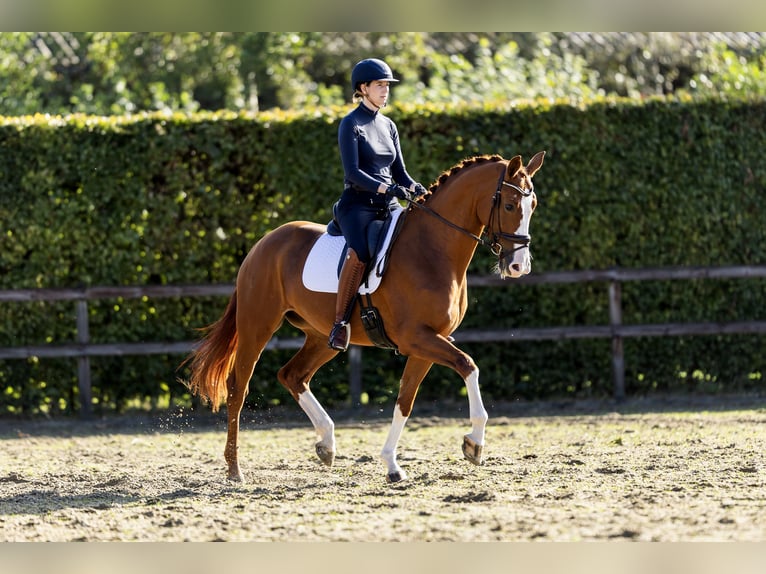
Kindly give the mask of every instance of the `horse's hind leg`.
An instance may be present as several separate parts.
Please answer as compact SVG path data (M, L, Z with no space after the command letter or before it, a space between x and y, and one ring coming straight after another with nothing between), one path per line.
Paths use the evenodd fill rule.
M315 446L317 455L323 463L329 466L333 465L335 454L334 423L325 410L314 396L309 387L312 377L321 366L337 355L337 351L331 349L327 346L326 335L306 331L306 339L301 349L279 370L278 377L281 384L286 387L307 415L312 423L319 439Z
M240 305L238 312L238 326L239 340L233 369L227 380L227 438L224 456L228 466L228 480L243 482L244 478L238 463L238 438L241 412L249 387L249 382L254 370L255 365L274 332L281 322L281 317L275 315L269 321L265 312L248 309L246 305ZM248 315L250 313L259 317L259 327L257 332L253 332L253 324ZM243 328L241 324L247 324L249 328Z
M248 343L241 337L234 366L227 380L227 437L224 456L228 466L227 479L243 483L244 479L238 463L238 439L241 411L248 391L249 381L261 352L268 340L261 345Z

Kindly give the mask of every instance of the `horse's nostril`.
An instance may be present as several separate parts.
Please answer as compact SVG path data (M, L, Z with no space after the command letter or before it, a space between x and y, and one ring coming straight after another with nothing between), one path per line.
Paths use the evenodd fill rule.
M517 263L515 263L511 265L511 268L515 271L519 272L521 270L521 266Z

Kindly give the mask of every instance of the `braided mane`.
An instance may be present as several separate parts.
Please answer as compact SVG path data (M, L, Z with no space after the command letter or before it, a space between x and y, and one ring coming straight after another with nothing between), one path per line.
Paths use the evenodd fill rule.
M489 162L503 161L503 157L497 154L487 155L475 156L465 159L451 168L445 171L440 175L435 183L430 186L430 191L434 194L441 188L448 179L460 172L469 168Z

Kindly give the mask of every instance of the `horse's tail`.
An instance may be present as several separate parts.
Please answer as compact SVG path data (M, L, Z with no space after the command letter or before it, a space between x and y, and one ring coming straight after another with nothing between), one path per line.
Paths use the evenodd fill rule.
M237 292L235 288L223 315L218 321L203 329L206 333L200 344L187 358L183 364L190 362L191 374L189 381L185 383L193 395L197 394L205 401L210 403L213 411L216 412L227 397L227 379L233 368L237 350L238 338L236 321L237 303Z

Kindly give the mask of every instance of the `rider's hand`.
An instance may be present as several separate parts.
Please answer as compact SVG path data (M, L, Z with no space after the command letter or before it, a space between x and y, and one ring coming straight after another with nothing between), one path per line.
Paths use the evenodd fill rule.
M413 187L413 195L415 198L419 198L429 193L427 189L421 184L419 183L415 183Z
M386 196L390 198L395 197L402 200L412 200L412 194L405 188L399 185L395 184L390 184L386 191Z

